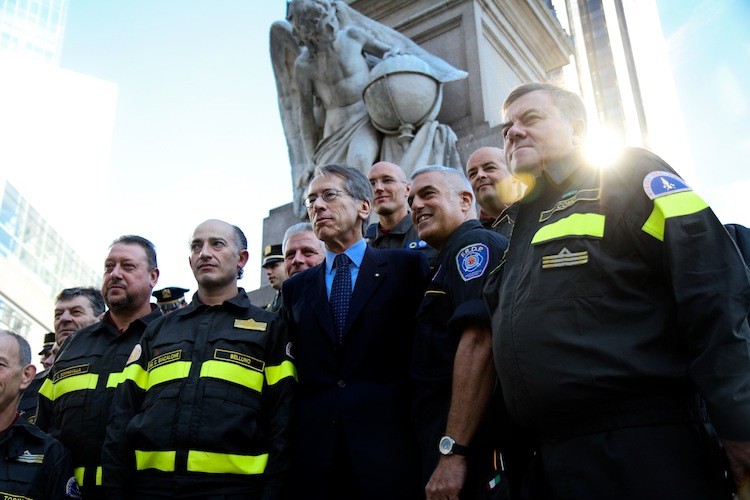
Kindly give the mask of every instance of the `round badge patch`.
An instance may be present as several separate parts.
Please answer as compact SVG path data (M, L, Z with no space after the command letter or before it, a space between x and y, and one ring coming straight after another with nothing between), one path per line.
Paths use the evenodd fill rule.
M140 345L141 344L136 344L133 349L126 363L126 365L128 365L138 360L140 357L142 353L142 349Z
M664 171L655 171L646 175L643 182L643 188L648 197L652 200L659 197L671 194L692 190L680 177L673 173Z
M81 495L79 487L75 479L75 477L71 477L66 483L65 490L65 495L70 498L76 498L80 499Z
M464 281L468 281L482 276L487 268L489 260L489 248L485 245L480 243L476 243L467 246L460 250L456 257L457 266L459 273Z

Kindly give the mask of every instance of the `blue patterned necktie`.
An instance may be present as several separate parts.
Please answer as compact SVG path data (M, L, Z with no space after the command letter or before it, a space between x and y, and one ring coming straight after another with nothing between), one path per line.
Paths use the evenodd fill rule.
M351 287L351 275L349 267L350 259L343 253L336 256L333 265L336 271L332 284L330 297L329 301L335 325L338 343L342 344L344 331L348 309L352 292Z

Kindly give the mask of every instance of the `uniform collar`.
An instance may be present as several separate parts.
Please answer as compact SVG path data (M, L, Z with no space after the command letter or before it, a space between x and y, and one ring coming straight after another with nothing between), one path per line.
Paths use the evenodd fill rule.
M238 287L238 294L234 297L225 301L219 306L208 306L200 300L198 292L195 293L191 302L185 307L171 313L172 315L185 316L189 316L208 307L226 307L237 309L244 309L250 306L251 302L243 288Z
M560 186L564 183L580 168L585 164L582 148L575 148L569 153L563 156L553 163L542 172L545 178L557 186Z

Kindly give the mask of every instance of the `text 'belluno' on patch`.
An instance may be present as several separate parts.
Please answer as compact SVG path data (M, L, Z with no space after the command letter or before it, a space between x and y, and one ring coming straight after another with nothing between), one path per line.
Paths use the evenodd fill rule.
M559 253L554 255L542 256L542 268L545 269L582 265L588 262L588 251L574 252L570 252L565 246Z
M248 319L235 319L234 324L235 329L236 328L257 331L266 331L267 327L267 323L263 322L258 322L251 318Z
M489 248L484 244L480 243L476 243L467 246L460 250L456 257L456 262L459 273L464 281L468 281L482 276L488 265L489 259Z
M673 173L665 171L655 171L646 175L643 182L644 191L651 200L663 196L692 190L680 177Z

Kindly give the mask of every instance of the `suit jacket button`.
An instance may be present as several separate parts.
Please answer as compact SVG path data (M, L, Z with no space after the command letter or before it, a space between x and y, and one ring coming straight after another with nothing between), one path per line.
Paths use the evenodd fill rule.
M346 386L346 382L345 384L344 380L340 380L338 381L338 385L340 388L344 388Z

